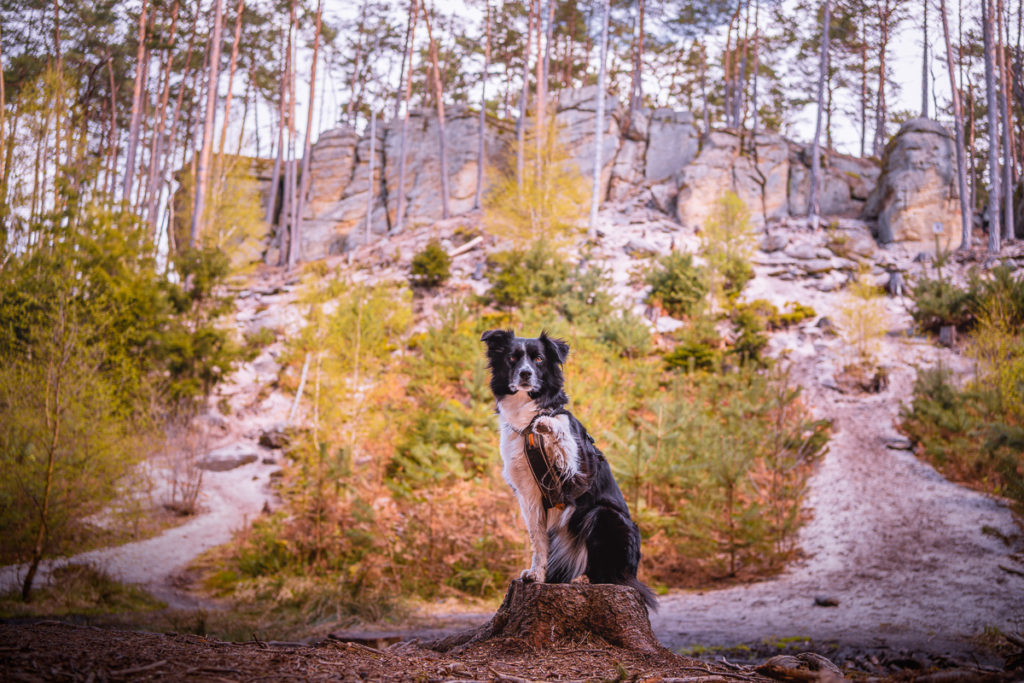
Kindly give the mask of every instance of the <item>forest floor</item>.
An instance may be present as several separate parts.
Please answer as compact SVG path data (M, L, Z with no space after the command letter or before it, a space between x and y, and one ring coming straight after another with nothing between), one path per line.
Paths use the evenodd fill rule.
M1024 537L1007 503L948 481L913 455L895 429L901 403L910 399L916 368L942 363L962 373L970 366L962 356L911 334L905 299L886 299L891 331L881 340L880 359L889 372L889 386L878 395L839 392L833 377L846 361L843 341L811 323L773 335L769 351L789 364L791 376L816 416L833 420L834 436L807 489L806 506L812 517L799 534L800 557L778 576L751 584L667 593L651 621L656 636L671 651L752 662L783 650L815 650L856 670L884 672L886 662L903 662L903 667L955 666L967 662L999 666L994 649L1001 633L1024 633ZM251 679L262 665L268 677L337 675L338 667L362 677L387 678L400 652L339 645L313 649L223 643L190 637L122 633L106 640L100 632L45 623L32 626L0 626L0 670L10 665L29 676L74 679L85 659L109 653L100 670L111 676ZM185 524L146 541L95 551L71 560L92 562L117 578L141 584L179 611L215 609L216 605L174 586L176 578L201 552L226 541L266 505L274 505L269 474L277 467L256 443L259 429L278 425L287 413L288 398L271 392L264 413L234 411L217 447L250 449L262 459L235 470L206 473L203 511ZM421 673L423 678L468 677L499 679L507 673L535 677L616 676L616 661L633 673L668 675L665 662L633 661L628 654L584 650L559 661L507 656L486 667L443 655L405 652L402 678ZM760 267L744 298L766 298L781 307L797 300L834 319L844 294L818 291L810 280L779 280ZM405 630L389 624L388 630L433 637L484 621L491 615L477 606L415 614ZM252 288L270 292L261 305L239 301L239 322L248 322L265 311L267 298L293 299L280 274L269 270ZM605 254L623 254L622 245L641 230L630 225L606 239ZM237 382L260 385L258 359ZM607 261L615 273L628 274L631 266L618 255ZM0 568L0 588L17 576L17 568ZM643 231L643 238L656 244L670 237ZM47 642L80 643L70 648L47 648Z

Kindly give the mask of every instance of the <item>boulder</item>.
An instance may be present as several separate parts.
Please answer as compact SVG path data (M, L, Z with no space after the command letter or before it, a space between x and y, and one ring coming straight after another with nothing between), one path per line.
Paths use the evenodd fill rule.
M776 133L758 132L752 141L744 140L741 150L741 139L735 130L717 130L705 136L700 154L679 173L680 192L677 198L676 213L678 221L686 227L701 228L714 210L715 202L727 190L733 190L747 205L753 225L761 225L771 219L788 216L787 190L789 171L789 150L786 141Z
M644 179L649 182L657 182L674 176L691 162L697 156L699 139L692 112L680 112L665 108L659 108L651 114L647 130L647 144L644 171Z
M558 127L560 143L571 155L579 170L589 182L593 174L596 113L598 98L597 85L572 90L562 91L557 98L555 121ZM606 95L604 115L606 121L602 141L601 196L607 197L613 168L621 137L618 119L619 102L614 95Z
M886 147L882 162L882 171L877 186L865 203L864 216L877 221L876 234L879 243L906 242L910 247L930 251L934 249L933 225L940 224L944 227L940 237L943 248L954 249L960 246L960 211L956 172L954 139L948 130L936 121L918 118L906 122Z

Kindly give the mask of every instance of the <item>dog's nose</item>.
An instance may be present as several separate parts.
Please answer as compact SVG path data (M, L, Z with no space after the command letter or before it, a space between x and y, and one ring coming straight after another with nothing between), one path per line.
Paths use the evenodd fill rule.
M530 380L532 372L528 369L522 369L519 374L521 380L523 381Z

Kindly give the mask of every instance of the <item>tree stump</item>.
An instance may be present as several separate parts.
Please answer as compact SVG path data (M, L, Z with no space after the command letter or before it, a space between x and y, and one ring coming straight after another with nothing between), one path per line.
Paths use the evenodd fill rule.
M494 638L518 638L534 648L547 648L556 643L565 643L597 638L613 646L647 652L664 651L651 629L647 608L639 592L632 587L610 584L556 584L525 582L518 579L511 583L501 606L489 622L481 627L453 635L427 644L430 649L442 652L458 651L477 643Z

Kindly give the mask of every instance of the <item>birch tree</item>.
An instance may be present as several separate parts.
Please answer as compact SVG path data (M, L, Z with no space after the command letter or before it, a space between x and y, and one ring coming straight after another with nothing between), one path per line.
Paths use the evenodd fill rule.
M134 81L132 106L128 140L126 149L125 172L122 190L122 200L129 201L134 177L136 150L139 139L139 131L142 113L142 97L147 68L146 47L147 0L143 0L140 12L138 24L136 62L136 71Z

